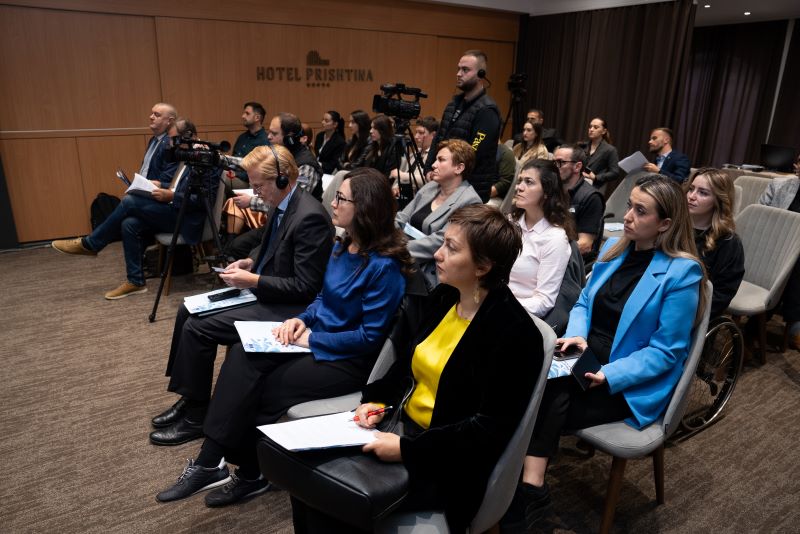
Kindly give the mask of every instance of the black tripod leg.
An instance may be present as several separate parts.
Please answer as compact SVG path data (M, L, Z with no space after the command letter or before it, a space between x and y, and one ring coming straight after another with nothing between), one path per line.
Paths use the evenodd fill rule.
M159 286L151 314L149 316L149 322L154 322L168 271L169 271L169 266L172 259L176 243L179 236L188 202L183 202L180 207L175 227L164 264L163 263Z

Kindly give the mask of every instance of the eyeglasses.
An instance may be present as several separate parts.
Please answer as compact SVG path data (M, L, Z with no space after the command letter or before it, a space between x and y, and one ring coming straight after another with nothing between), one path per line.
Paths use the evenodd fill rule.
M562 167L565 163L577 163L577 161L575 160L567 160L555 159L554 162L558 168Z
M342 202L349 202L354 203L354 200L346 198L340 191L336 191L334 198L334 202L338 205Z

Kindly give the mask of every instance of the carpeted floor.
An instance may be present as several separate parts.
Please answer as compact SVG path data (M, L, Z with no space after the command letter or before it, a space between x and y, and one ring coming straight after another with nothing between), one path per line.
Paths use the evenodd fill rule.
M204 507L201 494L170 505L157 503L154 496L178 477L187 458L196 456L199 441L173 448L149 445L150 418L176 400L165 389L164 369L175 311L184 296L206 290L211 282L207 275L175 278L172 294L162 299L156 322L147 322L158 285L151 280L149 293L106 302L101 295L125 279L120 243L115 243L95 258L64 256L49 248L0 253L0 276L4 282L0 298L1 380L0 454L7 472L0 490L0 532L292 532L287 494L273 491L240 506L215 510ZM629 461L615 524L617 532L796 532L800 523L800 456L795 438L800 435L800 357L796 350L783 354L769 353L767 365L748 364L724 418L706 431L669 447L666 454L666 505L655 506L651 461ZM591 532L597 528L611 459L599 453L590 459L582 457L571 439L564 439L565 450L549 472L555 511L543 527L544 532ZM769 324L770 343L777 344L781 327L775 320Z

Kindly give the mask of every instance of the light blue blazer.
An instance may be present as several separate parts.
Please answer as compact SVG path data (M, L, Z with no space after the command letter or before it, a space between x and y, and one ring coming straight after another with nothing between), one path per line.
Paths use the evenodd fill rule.
M625 422L637 428L643 428L658 419L663 413L682 372L691 342L692 331L697 310L702 272L699 263L688 259L671 257L657 250L650 264L624 306L612 345L608 363L602 367L611 393L622 392L633 414ZM598 260L594 265L592 275L571 312L565 337L588 337L595 295L622 263L630 250L626 250L622 255L608 262ZM600 252L600 258L618 238L611 238Z

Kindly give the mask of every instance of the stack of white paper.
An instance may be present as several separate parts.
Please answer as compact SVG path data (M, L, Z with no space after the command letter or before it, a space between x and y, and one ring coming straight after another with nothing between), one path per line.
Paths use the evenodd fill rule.
M369 443L375 439L376 430L362 428L353 421L354 412L341 412L325 416L313 417L282 423L272 424L259 426L258 429L268 437L286 449L294 451L349 446L358 446Z
M138 173L135 173L133 181L126 191L126 193L142 195L143 196L152 196L152 192L158 188L153 183Z
M220 301L213 302L208 299L209 295L230 290L229 286L220 289L197 295L189 296L184 298L184 305L191 314L196 314L213 310L237 307L256 301L256 296L248 289L243 289L238 296Z

